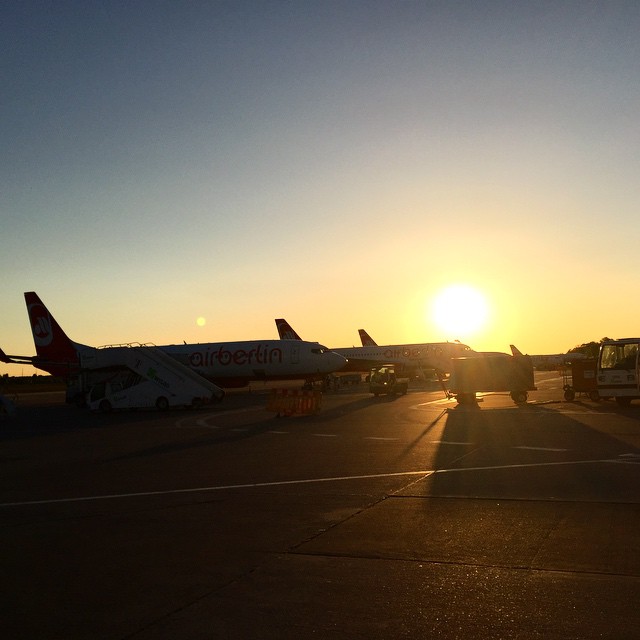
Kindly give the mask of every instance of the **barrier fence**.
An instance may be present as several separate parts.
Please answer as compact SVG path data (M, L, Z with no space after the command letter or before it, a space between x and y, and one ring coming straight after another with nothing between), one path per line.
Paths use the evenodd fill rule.
M314 414L319 412L321 404L322 393L318 390L275 389L272 389L269 398L266 409L275 413L279 416L306 415Z

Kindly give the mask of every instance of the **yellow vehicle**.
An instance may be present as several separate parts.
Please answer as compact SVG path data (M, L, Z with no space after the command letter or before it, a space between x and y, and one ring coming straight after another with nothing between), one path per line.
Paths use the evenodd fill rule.
M397 377L394 364L386 364L375 367L370 370L369 387L370 392L377 396L383 394L395 395L398 394L406 395L408 388L408 379Z

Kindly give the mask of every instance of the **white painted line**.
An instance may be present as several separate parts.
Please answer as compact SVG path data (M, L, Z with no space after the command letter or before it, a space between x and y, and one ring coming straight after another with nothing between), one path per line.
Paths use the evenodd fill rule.
M272 431L268 431L268 433L277 434L290 434L290 432L282 431L270 430Z
M337 434L330 434L314 433L313 436L320 437L329 437L327 438L337 437Z
M620 460L601 459L599 460L591 460L505 465L492 466L427 470L348 476L256 483L239 484L156 491L78 497L3 503L0 503L0 508L54 504L86 502L143 497L165 496L182 494L203 493L226 490L246 489L311 484L329 482L337 482L398 477L421 476L428 477L436 474L526 468L531 468L553 466L569 466L581 464L624 463Z
M536 451L559 452L566 452L568 449L560 448L547 448L541 447L521 446L515 446L514 449L529 450Z
M458 445L469 446L475 444L472 442L462 442L448 441L436 440L432 440L431 443L434 444L456 445Z
M68 498L42 500L6 503L0 503L0 508L7 507L39 505L65 503L86 502L114 499L120 499L138 497L147 497L182 494L212 492L214 491L294 485L369 479L422 475L426 477L436 472L430 470L423 470L419 471L399 472L391 473L347 476L284 481L201 487L197 488L142 492L123 494L114 494Z
M220 427L208 425L207 420L214 418L218 418L229 415L244 413L255 411L260 408L254 407L247 408L234 409L216 412L207 412L201 417L195 420L195 426L212 429L216 429ZM192 415L180 419L174 424L178 428L192 428L194 427Z

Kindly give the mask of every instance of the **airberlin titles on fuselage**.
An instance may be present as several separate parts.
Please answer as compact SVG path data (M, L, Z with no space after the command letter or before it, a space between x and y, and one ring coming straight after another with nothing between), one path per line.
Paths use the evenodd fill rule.
M283 362L283 350L277 347L270 347L267 345L258 345L250 350L240 349L231 349L225 348L225 345L221 345L213 350L208 348L204 350L191 351L188 356L190 365L195 368L207 367L217 364L224 366L234 364L238 365L251 364L279 364Z
M442 355L443 351L442 347L436 346L430 347L426 347L398 346L400 347L389 348L385 350L383 354L385 358L398 358L402 357L407 358L418 358L427 354L436 355Z

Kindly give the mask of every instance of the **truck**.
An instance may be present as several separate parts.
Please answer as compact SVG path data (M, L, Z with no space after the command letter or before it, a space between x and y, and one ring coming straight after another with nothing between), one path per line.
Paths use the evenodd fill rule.
M640 399L640 381L638 356L640 351L640 338L624 338L626 339L606 340L601 343L598 357L596 374L598 396L604 399L613 397L619 405L628 406L635 399Z
M459 404L471 404L476 402L476 392L509 392L512 400L517 404L525 403L528 398L528 391L536 390L531 356L519 354L512 355L497 353L479 353L472 357L456 358L452 360L452 372L449 382L450 390L446 392L448 397L455 397Z
M387 364L374 367L370 370L369 383L369 390L376 396L384 394L393 395L400 394L405 395L408 389L408 379L397 377L394 364Z

